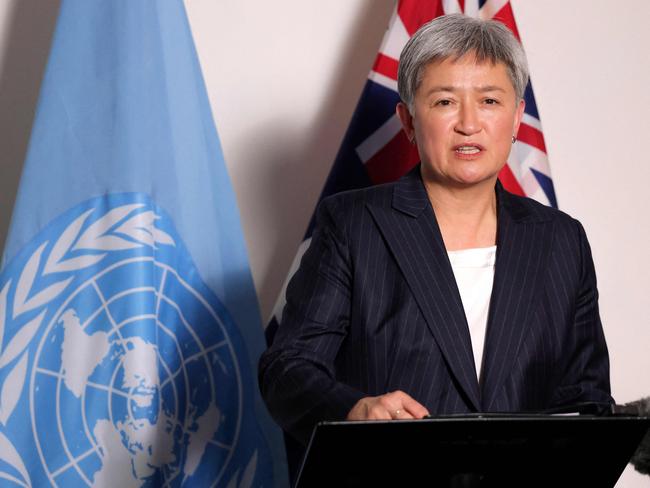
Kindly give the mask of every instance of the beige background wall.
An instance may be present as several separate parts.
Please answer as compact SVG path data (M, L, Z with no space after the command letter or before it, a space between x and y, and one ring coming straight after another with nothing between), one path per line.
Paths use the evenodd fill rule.
M394 0L276 0L185 0L220 136L237 197L263 316L269 315L347 125L393 9ZM615 5L609 0L511 0L529 62L560 207L582 221L590 239L598 272L602 316L611 356L613 394L620 404L650 394L650 330L649 295L650 193L650 154L645 146L650 134L650 31L647 27L650 7L648 0L626 0ZM4 241L58 7L58 0L3 0L0 6L0 246ZM648 479L628 469L617 486L625 488L647 486Z

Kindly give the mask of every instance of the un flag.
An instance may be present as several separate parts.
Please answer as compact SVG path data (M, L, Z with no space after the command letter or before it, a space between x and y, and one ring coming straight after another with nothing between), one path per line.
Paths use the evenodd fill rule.
M63 0L59 16L0 275L0 478L13 486L212 486L237 487L285 485L286 479L281 438L260 401L253 370L263 346L263 333L234 197L227 174L182 1L178 0L135 2L127 0L97 1Z

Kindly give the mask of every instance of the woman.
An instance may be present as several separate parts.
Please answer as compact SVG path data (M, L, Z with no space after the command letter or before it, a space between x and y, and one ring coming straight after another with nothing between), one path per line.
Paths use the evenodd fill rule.
M506 192L497 180L518 130L524 108L523 94L528 78L525 54L512 34L501 23L454 15L435 19L421 28L406 45L400 57L398 84L401 100L396 109L406 134L418 150L422 163L397 182L336 195L321 202L312 242L288 288L286 309L275 340L259 361L262 393L273 416L286 431L305 443L315 423L322 420L407 419L439 414L490 411L506 412L544 410L587 401L611 403L608 355L598 312L595 272L583 227L568 215Z

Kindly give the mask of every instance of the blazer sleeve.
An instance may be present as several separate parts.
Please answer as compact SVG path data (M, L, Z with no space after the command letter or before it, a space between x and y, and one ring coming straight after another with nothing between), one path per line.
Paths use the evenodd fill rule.
M271 414L284 430L306 445L315 423L325 420L343 420L356 402L367 395L337 380L335 366L338 352L348 333L350 314L352 272L342 213L335 210L336 206L332 199L325 199L317 210L317 223L310 246L303 257L299 268L292 278L287 288L286 303L281 323L270 347L261 357L259 365L259 381L262 394Z
M577 239L579 251L580 267L579 287L576 297L572 324L567 336L563 374L552 400L553 407L566 406L584 402L613 403L610 391L610 376L608 351L599 314L596 276L591 251L584 229L579 222L574 221L577 227Z

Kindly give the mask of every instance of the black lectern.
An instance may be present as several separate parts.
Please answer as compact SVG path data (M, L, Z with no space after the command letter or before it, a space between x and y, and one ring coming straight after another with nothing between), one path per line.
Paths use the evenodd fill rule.
M373 486L466 488L485 487L613 487L650 425L650 417L603 416L500 415L478 414L473 416L454 416L410 421L322 422L315 428L297 480L297 488L316 487L360 487Z

